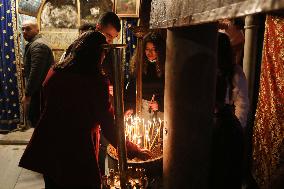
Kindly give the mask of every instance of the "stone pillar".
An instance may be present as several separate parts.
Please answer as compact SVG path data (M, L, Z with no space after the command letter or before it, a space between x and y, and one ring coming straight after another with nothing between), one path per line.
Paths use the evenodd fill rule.
M244 72L247 79L248 85L248 89L250 104L251 105L253 101L254 88L255 80L255 70L257 55L257 38L258 34L257 31L258 29L257 16L253 15L249 15L251 16L246 16L245 21L245 42L244 49L243 68Z
M210 150L213 121L213 110L215 94L216 58L217 36L217 30L214 24L194 26L185 28L169 29L167 35L167 43L165 81L165 121L163 151L163 180L165 189L182 188L194 188L203 189L208 188L208 178L210 155Z
M252 143L253 131L255 115L255 105L256 101L255 96L255 76L257 60L258 39L258 16L254 15L250 15L245 17L245 40L244 49L243 66L243 70L246 77L248 86L249 108L247 123L247 127L244 134L245 143L244 170L244 178L247 183L251 182L251 174L250 176L251 171L252 155Z

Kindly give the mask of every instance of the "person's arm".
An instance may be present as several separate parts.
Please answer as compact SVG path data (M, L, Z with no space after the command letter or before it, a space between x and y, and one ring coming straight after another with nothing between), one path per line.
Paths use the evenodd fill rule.
M161 112L164 112L164 82L165 82L163 77L162 80L160 83L160 88L156 89L155 94L153 94L154 96L154 100L152 96L152 99L150 105L151 109L155 111L157 111L157 110Z
M235 106L235 114L239 120L243 128L244 127L246 126L247 118L249 110L249 105L248 90L247 81L245 76L242 70L242 68L237 66L235 69L235 73L233 79L233 85L234 87L232 92L234 104Z
M98 96L100 106L97 106L100 108L97 110L99 121L101 128L104 135L111 144L115 147L117 146L118 140L118 130L114 123L114 118L113 109L110 101L109 94L108 83L106 82L104 82L101 88L100 94L99 97Z
M35 44L31 49L31 68L29 76L27 79L27 82L25 92L25 96L29 96L29 97L41 87L41 82L44 80L47 69L49 58L46 56L50 55L50 49L46 45L37 43L39 44Z
M114 122L113 109L109 100L108 86L109 85L105 83L102 87L102 94L100 98L101 108L102 109L98 110L99 114L101 128L103 132L104 135L111 144L115 147L117 147L118 143L118 129L115 125ZM142 150L135 144L127 140L126 141L127 156L132 159L132 158L137 157L140 159L148 159L150 156L148 152L144 150Z
M150 159L152 155L150 151L146 149L142 149L140 148L135 144L130 141L126 140L127 157L130 159L132 159L136 157L139 159L144 160Z
M158 109L160 112L164 112L164 95L162 94L156 94L156 98L158 105Z

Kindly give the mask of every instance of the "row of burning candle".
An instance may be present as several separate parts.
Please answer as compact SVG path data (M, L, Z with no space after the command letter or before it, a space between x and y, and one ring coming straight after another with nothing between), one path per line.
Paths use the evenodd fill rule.
M163 123L164 122L160 119L156 120L156 119L146 121L143 119L137 116L132 116L125 119L125 135L127 139L136 144L140 147L146 149L151 150L152 149L154 144L161 139L161 131Z

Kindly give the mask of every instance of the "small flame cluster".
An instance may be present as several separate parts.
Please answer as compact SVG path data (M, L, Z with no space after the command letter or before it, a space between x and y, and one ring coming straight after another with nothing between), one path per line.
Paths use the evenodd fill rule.
M141 148L150 150L150 152L155 144L155 143L159 143L162 139L163 119L162 121L159 117L158 119L153 118L152 120L148 120L146 121L138 116L130 116L130 117L124 119L125 125L125 133L126 139L136 144Z
M147 188L148 184L148 179L145 173L145 169L144 168L140 168L128 167L128 174L127 172L128 177L127 187L125 188L140 189ZM103 175L102 178L102 183L103 187L102 188L116 189L121 188L120 183L120 177L119 172L115 172L114 169L110 169L109 171L109 175Z

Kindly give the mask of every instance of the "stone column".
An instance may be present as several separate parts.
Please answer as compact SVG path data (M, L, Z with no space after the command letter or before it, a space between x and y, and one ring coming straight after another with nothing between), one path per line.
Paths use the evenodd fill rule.
M246 16L245 21L245 42L244 49L243 68L244 72L247 79L248 85L248 91L249 95L250 105L252 105L253 100L255 76L255 70L257 55L257 38L258 34L257 31L258 29L257 16L253 15L249 15L251 16Z
M182 188L194 188L203 189L208 188L208 178L210 155L210 150L213 120L213 110L215 94L216 57L217 37L217 30L214 24L203 25L174 29L169 29L167 35L167 42L165 84L165 121L163 151L163 180L165 189Z
M245 172L244 178L246 182L251 182L251 177L250 173L252 158L252 145L253 129L255 116L253 111L255 91L255 75L257 60L257 51L258 43L257 39L258 35L258 16L254 15L250 15L245 17L245 40L244 49L243 66L243 70L245 74L247 81L248 86L249 108L247 123L247 127L245 131L245 148L244 169L244 174Z

